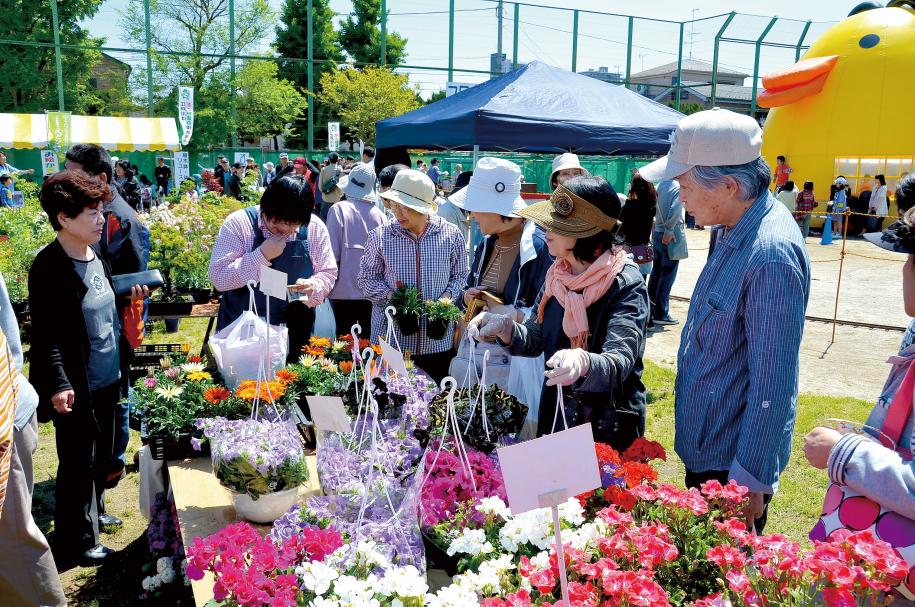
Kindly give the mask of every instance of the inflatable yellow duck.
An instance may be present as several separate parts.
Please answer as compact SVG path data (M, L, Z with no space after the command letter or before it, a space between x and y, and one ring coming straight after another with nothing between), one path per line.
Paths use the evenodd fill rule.
M831 183L841 174L846 177L854 194L869 188L874 174L885 174L890 195L898 178L915 169L915 121L911 111L915 89L915 1L896 0L883 7L875 2L865 2L854 8L848 17L825 32L810 48L801 60L790 68L763 77L764 90L758 97L759 106L772 108L764 125L763 155L774 169L778 155L784 155L792 169L790 177L800 190L806 180L814 182L817 201L828 201ZM890 214L895 214L895 205L890 206Z

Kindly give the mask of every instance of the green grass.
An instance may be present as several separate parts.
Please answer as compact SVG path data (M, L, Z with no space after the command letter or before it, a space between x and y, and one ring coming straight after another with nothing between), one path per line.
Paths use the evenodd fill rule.
M766 528L767 533L783 533L794 539L803 541L814 524L821 511L823 497L828 483L825 472L811 467L803 455L803 440L806 433L829 418L838 418L864 421L873 405L865 401L852 398L829 397L809 394L800 394L791 458L781 480L779 489L770 506L768 522ZM674 436L674 371L646 361L644 379L649 392L646 436L662 444L667 451L668 461L661 466L661 480L683 485L684 466L673 450Z
M110 511L124 520L124 527L116 533L102 537L105 544L120 550L115 558L101 567L69 570L61 575L71 605L95 607L144 604L137 600L143 575L141 568L149 559L145 537L146 523L138 508L139 475L132 468L130 474L107 496ZM831 417L864 421L872 404L857 399L825 397L801 394L791 459L783 476L780 490L771 504L767 532L781 532L802 542L818 516L827 482L824 472L810 468L802 454L803 436L809 429ZM646 361L644 380L648 388L647 436L662 443L668 453L668 461L660 466L661 480L682 485L684 466L673 451L674 431L674 371ZM53 540L53 485L57 464L53 427L47 423L40 428L41 442L34 459L36 488L33 511L38 524ZM208 319L183 319L179 333L167 334L162 331L162 321L154 323L144 343L188 343L192 352L199 352ZM128 454L128 462L140 445L137 433L132 433Z

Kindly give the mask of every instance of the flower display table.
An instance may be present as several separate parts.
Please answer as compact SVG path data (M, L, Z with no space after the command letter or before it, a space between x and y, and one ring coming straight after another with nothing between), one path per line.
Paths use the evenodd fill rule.
M217 532L236 520L235 512L230 495L213 474L211 461L208 457L183 460L172 460L167 462L168 472L178 516L181 536L185 546L189 546L196 537L205 537ZM214 581L212 574L208 573L202 580L191 582L196 606L201 607L213 598L213 587ZM303 504L308 497L320 493L315 457L307 456L310 480L299 488L299 501ZM270 531L271 525L254 525L265 535Z

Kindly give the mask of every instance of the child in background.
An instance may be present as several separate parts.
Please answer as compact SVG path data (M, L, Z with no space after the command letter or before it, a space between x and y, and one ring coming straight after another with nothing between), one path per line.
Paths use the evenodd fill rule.
M12 184L12 179L9 174L0 175L0 207L9 207L13 206L13 202L12 197L13 193Z
M811 220L812 216L811 213L818 205L814 195L814 185L812 181L805 181L803 190L797 194L794 216L796 220L804 238L808 238Z
M844 176L839 176L835 182L835 188L833 198L833 205L831 217L832 221L833 235L834 238L841 238L843 230L842 228L843 224L844 214L848 208L847 200L848 188L847 181Z
M777 164L774 172L775 174L775 194L777 194L783 190L789 179L789 175L794 171L787 162L785 156L779 155L777 158Z

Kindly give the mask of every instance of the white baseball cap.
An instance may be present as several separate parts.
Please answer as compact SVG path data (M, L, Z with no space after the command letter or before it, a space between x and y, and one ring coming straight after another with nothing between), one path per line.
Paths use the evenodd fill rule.
M505 217L519 217L515 212L528 206L521 195L522 172L517 164L500 158L484 157L479 160L467 186L452 195L449 199L454 205L468 212L486 212L495 213Z
M437 209L435 187L429 177L420 171L412 169L404 169L396 173L391 189L378 194L383 198L403 205L418 212L428 215L435 213Z
M760 158L762 143L762 131L756 120L749 116L718 108L695 113L680 120L673 136L670 149L667 155L639 169L640 176L652 182L676 178L695 166L724 166L745 164Z
M348 199L352 200L369 198L373 190L376 177L374 169L372 164L359 163L354 165L350 172L340 178L337 185L346 195Z
M552 170L550 180L551 184L557 172L568 169L580 169L583 173L588 174L587 170L582 167L578 156L573 153L563 153L552 160Z

